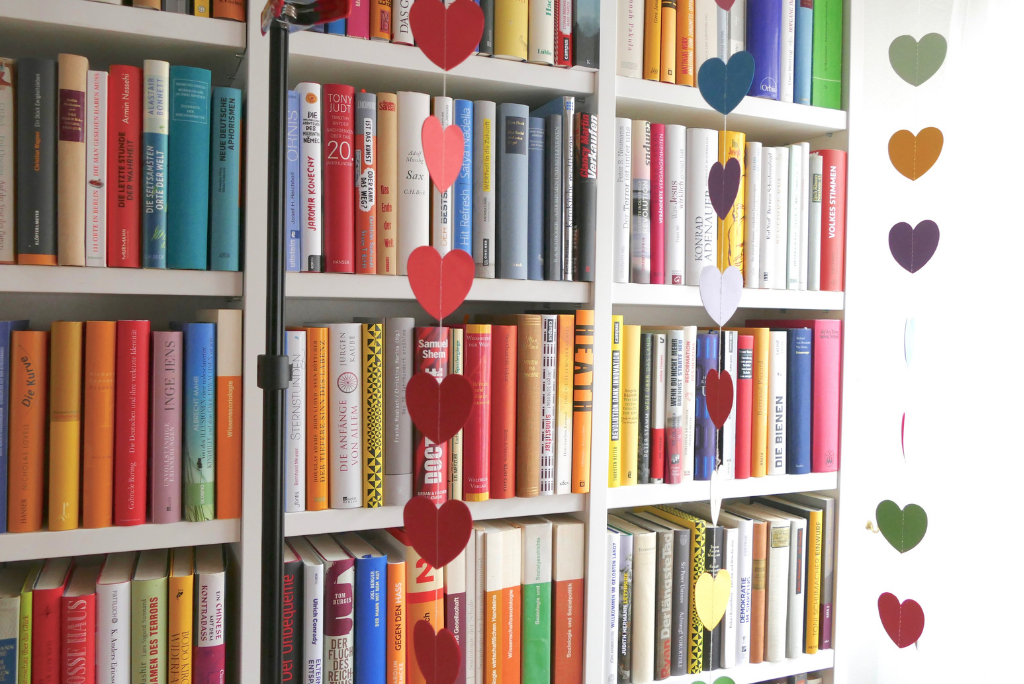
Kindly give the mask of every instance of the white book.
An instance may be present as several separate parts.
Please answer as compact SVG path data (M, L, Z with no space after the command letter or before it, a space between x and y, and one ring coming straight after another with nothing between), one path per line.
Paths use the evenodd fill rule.
M553 65L555 54L555 35L554 0L530 0L528 11L528 62L535 63Z
M484 646L487 640L487 630L486 617L487 601L486 592L487 580L485 575L487 571L488 549L486 545L487 533L478 524L474 524L474 528L469 543L475 546L475 595L476 599L474 611L477 628L476 632L477 638L474 648L475 665L474 672L474 678L480 684L486 684L484 676ZM500 565L500 554L497 561Z
M707 59L718 57L718 7L715 0L694 0L694 68L697 72Z
M685 468L683 459L685 436L684 388L686 333L682 329L670 330L665 333L666 343L666 378L664 386L665 400L664 472L665 482L671 482L671 473L675 470L682 472Z
M497 159L496 136L496 106L493 101L474 100L473 153L473 254L475 265L475 278L494 278L496 258L495 225L496 213L496 179Z
M629 664L631 651L632 625L632 596L634 587L633 574L633 538L631 534L619 533L619 570L618 585L619 595L617 604L615 648L617 663L617 677L620 682L630 682Z
M773 289L787 289L788 235L789 182L789 149L785 147L775 147L775 197L774 208L776 220L774 235L775 276Z
M395 317L385 319L384 407L384 504L402 506L412 497L413 485L413 426L405 400L405 388L413 374L413 345L415 321L412 317Z
M424 155L421 133L424 121L429 117L430 99L426 94L399 90L398 95L398 217L398 275L408 275L407 264L409 256L417 247L429 245L430 191L431 185Z
M302 537L292 537L287 542L303 564L303 643L304 675L303 680L305 684L323 684L324 656L324 565L323 561L307 540Z
M736 666L737 643L738 637L738 611L740 599L738 591L738 553L739 529L725 527L723 533L722 567L729 572L731 583L731 589L725 613L722 620L723 626L720 667L729 668Z
M306 494L305 490L306 476L305 468L306 452L306 330L288 330L286 333L285 346L291 367L291 378L286 392L287 422L288 429L285 462L285 512L305 511Z
M652 453L663 454L665 445L666 411L666 393L667 367L666 348L667 342L665 333L655 333L653 339L654 362L653 373L654 377L653 396L653 414L651 447ZM663 482L663 478L656 478L652 477L650 481L654 484ZM660 449L655 449L660 443Z
M200 648L221 646L225 645L226 587L226 568L223 547L218 544L195 547L195 581L194 596L195 606L194 611L196 630L194 636L196 646Z
M613 260L613 283L630 283L630 234L632 210L631 194L631 145L632 121L627 118L616 118L616 153L614 209Z
M822 202L822 185L823 159L820 154L812 153L809 157L809 183L808 238L808 263L807 272L808 290L820 291L820 257Z
M777 226L775 204L775 165L776 149L772 147L762 147L761 199L760 256L760 289L774 289L776 276L775 261L775 233Z
M685 126L668 123L665 127L665 236L664 241L665 283L675 285L683 285L685 277L686 241L686 182L687 130Z
M302 259L300 270L307 272L318 272L323 271L322 208L322 148L321 87L319 83L302 82L297 85L295 89L299 96L301 125L300 161L301 167L301 207L302 227L300 240Z
M466 650L466 684L472 684L479 681L476 676L478 639L477 628L477 558L475 538L475 533L473 533L462 554L464 562L465 584L465 619L464 642L460 645Z
M392 43L404 45L414 45L414 38L410 21L410 11L413 3L411 0L407 2L400 2L393 4L393 33L391 41Z
M724 62L728 62L730 43L730 24L729 11L718 6L717 17L717 43L716 56Z
M609 580L609 600L604 643L606 657L605 662L605 684L617 684L617 624L619 587L618 583L620 542L620 533L609 526L607 530L606 545L607 551L606 562L607 576Z
M644 45L645 5L644 0L617 0L617 32L616 75L634 78L641 78Z
M768 375L768 395L770 406L768 433L769 456L767 467L767 475L786 475L786 414L787 392L787 351L788 333L784 330L771 330L769 334Z
M788 565L788 605L786 631L786 658L797 658L804 654L804 633L805 599L807 592L806 576L807 568L807 519L770 508L777 516L788 521L790 526Z
M645 120L632 120L631 185L632 189L631 212L630 259L630 282L650 284L651 271L651 147L650 122Z
M728 12L729 18L729 57L739 52L745 51L746 47L745 34L746 36L746 0L735 0L732 7Z
M721 466L718 471L722 479L734 479L735 474L736 420L736 403L734 400L729 414L722 428L718 442L720 446L721 456ZM738 332L734 330L723 330L721 336L721 366L722 370L728 371L735 387L737 375L738 355Z
M85 263L87 267L106 267L107 199L106 179L107 173L107 106L108 72L88 70L87 77L86 135L86 230Z
M572 451L573 433L571 413L572 405L572 381L574 370L572 354L564 355L558 354L556 358L557 376L559 380L556 390L555 460L554 469L556 495L571 493L572 467ZM565 333L574 336L574 321L570 321ZM560 329L559 336L564 333Z
M780 101L790 103L794 102L795 64L795 34L796 6L797 0L782 0L781 34L780 69Z
M698 286L700 274L704 267L717 264L717 216L711 203L708 188L708 177L712 166L718 159L718 131L698 128L688 128L687 135L685 258L686 262L684 284ZM713 0L709 0L712 7L716 7Z
M683 374L683 436L682 481L693 481L694 461L695 418L696 400L696 360L697 326L684 326Z
M361 419L362 401L362 325L357 323L328 324L329 409L328 414L329 465L329 504L331 508L357 508L362 506L362 457L361 443L362 423Z
M0 263L15 263L15 238L17 231L17 224L15 204L15 195L16 162L15 153L16 146L15 127L15 92L13 72L14 61L0 58Z
M453 205L454 184L442 193L430 182L433 197L431 228L432 244L442 257L450 251L453 247L454 214ZM442 129L446 128L453 123L453 99L449 97L442 97L438 96L433 98L433 115L440 121Z
M329 534L317 534L305 538L323 562L323 679L324 684L346 681L354 667L354 622L344 617L343 603L352 598L355 587L355 571L353 555Z
M808 290L809 246L809 224L810 198L809 194L810 176L809 143L799 143L801 164L801 185L799 193L800 201L800 247L798 280L799 290L804 291Z
M136 559L136 552L108 553L96 585L96 655L97 675L96 680L98 684L128 684L130 680L131 657L130 650L131 624L130 614L131 580Z
M555 474L554 470L555 448L555 407L557 383L557 360L558 316L554 314L542 314L541 391L540 495L553 495L555 491Z
M747 142L745 152L745 192L746 232L744 236L744 288L759 289L761 279L760 264L761 231L763 226L762 207L762 145L758 142Z
M633 573L632 600L631 678L632 684L643 684L654 680L654 663L656 595L657 544L656 533L646 529L613 515L609 515L609 525L632 536L633 547L632 568Z
M789 162L787 216L788 227L787 248L787 273L786 290L800 290L800 266L802 215L802 203L804 187L802 173L803 175L802 149L800 144L789 145Z

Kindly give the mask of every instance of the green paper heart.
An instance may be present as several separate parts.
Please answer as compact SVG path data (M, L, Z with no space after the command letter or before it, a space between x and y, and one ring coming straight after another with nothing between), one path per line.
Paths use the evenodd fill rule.
M714 680L714 684L736 684L732 678L725 676L721 676ZM692 684L704 684L704 682L697 681Z
M898 36L890 45L889 50L890 62L895 72L904 80L915 87L919 86L928 80L936 73L943 63L947 53L947 43L945 38L937 33L931 33L922 37L919 42L909 35Z
M919 544L925 535L927 528L927 515L923 508L916 504L909 504L902 510L894 501L884 500L876 507L876 520L879 529L887 541L900 553L904 553L912 549Z

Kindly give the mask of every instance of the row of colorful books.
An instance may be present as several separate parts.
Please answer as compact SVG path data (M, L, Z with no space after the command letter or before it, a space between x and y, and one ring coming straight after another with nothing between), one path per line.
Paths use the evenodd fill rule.
M748 504L726 502L714 526L708 503L644 506L629 512L613 512L608 517L607 565L611 611L608 624L606 672L609 682L641 684L674 676L795 658L832 647L833 572L835 547L835 499L817 494L793 494L782 497L757 497ZM714 577L727 570L731 589L722 620L710 630L702 623L696 609L695 584L706 573Z
M94 0L92 1L116 5L122 5L167 12L192 15L199 17L232 20L242 22L246 21L245 13L246 3L242 0Z
M0 531L31 532L44 529L44 520L51 531L139 524L205 520L240 517L241 433L241 310L200 310L197 323L171 323L172 331L152 331L149 320L53 322L49 331L29 330L27 320L0 323Z
M583 680L584 570L585 524L567 515L476 522L466 548L444 568L432 568L414 551L403 529L288 538L284 558L284 681L301 681L311 684L346 681L424 684L435 679L423 675L416 657L417 623L426 620L434 631L447 627L460 645L459 681L581 684Z
M225 548L212 545L32 561L11 562L0 570L0 681L12 683L45 682L108 682L225 681L227 593Z
M746 142L745 134L616 118L616 165L613 282L698 285L702 269L711 264L723 271L731 265L742 272L746 288L843 291L844 281L846 202L846 152L837 149L811 152L809 142L771 148L758 142ZM709 176L715 163L727 164L733 158L739 163L739 177L734 204L723 220L718 217L709 192Z
M688 0L645 2L641 0L618 0L616 73L621 76L695 86L700 66L708 59L716 57L725 61L738 52L747 51L754 57L754 76L748 95L786 102L842 109L843 0L735 0L727 11L712 0Z
M749 320L746 327L722 330L700 330L695 326L670 327L623 325L622 316L614 315L612 331L611 410L609 466L609 487L709 479L716 468L723 479L836 471L839 466L841 320ZM731 409L721 429L716 428L708 409L707 377L710 370L730 373L733 390Z
M532 112L526 105L434 97L433 112L444 127L456 124L463 133L465 144L459 176L444 193L433 186L428 172L421 130L431 111L431 97L422 93L356 93L350 85L301 83L289 95L286 135L288 167L285 191L288 270L299 271L406 275L407 256L419 246L431 244L443 255L456 248L473 255L478 278L593 281L597 192L597 118L580 99L561 96Z
M483 32L476 50L477 54L533 63L596 70L599 65L600 8L597 0L473 0L480 6L483 16ZM409 18L411 4L393 6L391 0L368 0L353 3L351 14L345 19L329 23L314 29L322 32L366 39L389 41L395 44L413 45L415 40Z
M581 310L571 314L531 314L477 317L476 323L444 327L416 327L413 318L372 319L362 322L307 326L287 331L286 344L293 371L287 394L288 434L285 468L286 512L405 504L412 496L423 495L440 505L450 498L469 501L589 492L593 366L593 310ZM405 389L414 373L427 372L440 380L450 374L465 375L472 388L472 403L465 427L447 443L435 444L414 428L407 406Z
M109 71L90 70L87 58L63 53L56 59L0 59L0 150L8 152L0 155L0 263L105 267L134 267L236 271L240 270L240 165L243 94L237 88L211 87L211 71L146 59L143 67L111 65Z

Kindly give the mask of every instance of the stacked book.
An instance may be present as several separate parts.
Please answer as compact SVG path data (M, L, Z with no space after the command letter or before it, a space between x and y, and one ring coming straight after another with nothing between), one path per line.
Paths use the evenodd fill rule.
M716 58L726 61L737 52L747 51L754 57L754 76L748 95L786 102L840 109L842 105L843 0L735 0L729 10L722 9L715 0L618 0L616 73L621 76L692 86L696 86L699 69L706 60Z
M714 469L725 479L837 471L839 466L839 437L841 320L748 320L746 326L713 331L690 326L671 327L623 325L621 315L612 316L611 416L608 486L709 480ZM715 426L708 409L706 385L709 370L730 373L733 389L732 409L720 430Z
M846 202L846 152L836 149L811 152L809 142L774 148L746 140L746 134L616 118L616 148L613 282L698 285L702 269L711 264L723 271L731 265L743 273L746 288L843 291ZM738 190L731 209L723 220L718 217L709 196L709 175L716 161L724 166L735 159L739 166Z
M9 682L224 682L225 674L228 591L225 552L221 545L213 545L10 563L0 571L0 681Z
M432 244L442 256L456 248L473 255L478 278L593 281L597 192L597 118L582 100L562 96L531 112L526 105L434 97L433 112L443 127L459 126L465 142L459 176L443 193L434 186L428 172L421 132L431 109L431 97L420 92L358 93L349 85L301 83L289 95L286 129L287 177L285 192L288 270L296 271L405 275L408 257L417 247Z
M713 526L709 503L645 506L608 515L607 566L611 609L608 622L606 671L609 682L642 684L675 676L795 658L832 647L833 568L835 548L835 500L818 494L793 494L782 497L759 497L746 504L725 504ZM710 630L697 615L694 585L705 572L715 578L722 569L727 571L732 589L722 619Z
M583 684L584 523L567 515L551 516L476 522L466 548L444 568L433 568L415 551L403 529L290 538L285 546L283 595L284 615L284 658L282 680L312 683L352 681L423 684L436 678L424 676L417 661L417 623L425 619L433 630L449 629L460 646L459 682L557 682L561 684Z
M451 498L470 501L589 492L593 366L593 310L573 312L478 317L477 322L443 327L417 327L413 318L385 318L289 329L285 341L293 372L287 395L289 429L285 462L286 508L289 512L405 504L412 496L423 495L440 505ZM440 381L450 374L465 375L472 388L472 403L465 427L449 441L437 445L414 428L406 403L406 387L412 375L424 371Z
M240 270L240 167L242 115L241 90L211 85L211 71L146 59L143 68L112 64L108 71L90 70L87 58L63 53L57 59L0 59L0 263L79 266L236 271Z
M93 321L54 321L49 331L28 330L28 321L0 321L0 531L23 532L178 522L240 517L242 366L242 312L238 310L200 310L197 323L171 323L169 331L152 331L149 320Z

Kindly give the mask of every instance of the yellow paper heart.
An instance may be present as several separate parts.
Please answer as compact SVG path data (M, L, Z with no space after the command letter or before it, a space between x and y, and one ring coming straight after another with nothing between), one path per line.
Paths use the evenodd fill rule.
M720 569L714 578L708 573L703 573L696 582L694 595L696 611L706 630L713 630L718 624L724 615L731 591L731 578L728 570Z

